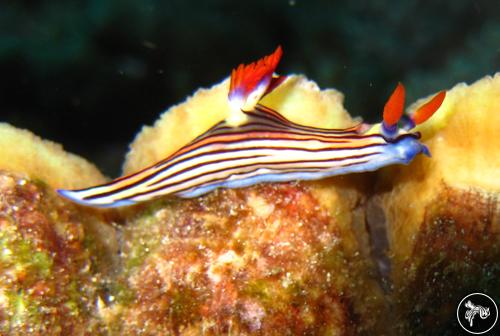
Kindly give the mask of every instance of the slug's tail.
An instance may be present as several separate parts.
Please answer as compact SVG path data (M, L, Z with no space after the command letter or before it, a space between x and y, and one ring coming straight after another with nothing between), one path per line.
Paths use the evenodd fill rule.
M108 208L126 206L135 204L136 202L124 199L112 199L114 198L109 196L105 197L98 197L92 198L93 195L88 192L95 188L91 188L84 190L72 190L58 189L57 191L61 196L81 205L93 207Z
M105 208L126 206L134 204L138 202L132 197L136 194L148 188L148 180L158 169L153 166L133 174L127 176L121 177L107 183L83 189L75 190L70 190L62 189L56 190L60 195L76 203L87 206Z

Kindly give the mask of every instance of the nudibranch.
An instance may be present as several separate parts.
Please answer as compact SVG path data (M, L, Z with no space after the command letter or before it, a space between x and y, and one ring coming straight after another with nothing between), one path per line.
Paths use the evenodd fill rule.
M96 207L114 207L125 206L167 195L188 198L196 197L220 188L239 188L261 183L300 180L315 180L342 174L371 171L393 164L407 164L419 153L430 155L426 146L419 142L419 132L410 132L415 126L424 122L440 107L445 97L445 91L440 92L410 116L403 116L405 93L403 85L399 84L385 105L382 122L374 125L363 123L344 129L332 129L309 127L292 122L276 111L260 104L261 99L279 85L285 78L274 73L283 51L279 46L273 53L253 63L238 66L231 74L228 99L232 112L226 120L220 122L163 160L138 172L114 180L108 183L80 190L57 190L61 195L80 204Z

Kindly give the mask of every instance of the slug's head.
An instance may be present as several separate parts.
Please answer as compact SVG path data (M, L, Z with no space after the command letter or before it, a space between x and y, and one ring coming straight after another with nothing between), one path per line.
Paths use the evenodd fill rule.
M413 128L429 119L440 107L446 95L446 91L441 91L426 103L421 106L410 116L403 115L405 96L405 90L403 84L399 83L396 88L388 100L384 108L383 116L383 120L380 126L380 132L391 145L389 147L397 161L403 163L409 163L417 154L422 153L430 157L430 152L428 148L419 141L420 133L416 132L408 132Z
M389 139L393 139L398 136L398 123L401 122L401 129L404 131L408 131L412 129L417 125L421 124L431 117L439 108L444 100L446 95L446 91L441 91L430 100L418 108L412 116L403 116L405 97L405 91L404 86L399 82L396 88L385 105L383 115L383 121L381 125L381 131L384 136Z
M231 72L230 88L228 97L230 103L233 108L243 111L251 111L259 101L281 83L286 77L273 75L282 55L282 49L279 45L276 50L271 54L257 61L247 65L241 64Z

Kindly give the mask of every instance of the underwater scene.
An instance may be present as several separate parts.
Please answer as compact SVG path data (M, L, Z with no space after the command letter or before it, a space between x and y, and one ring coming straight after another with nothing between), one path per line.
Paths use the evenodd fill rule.
M255 1L104 0L64 1L0 1L0 312L0 335L500 335L500 91L500 1L283 0Z

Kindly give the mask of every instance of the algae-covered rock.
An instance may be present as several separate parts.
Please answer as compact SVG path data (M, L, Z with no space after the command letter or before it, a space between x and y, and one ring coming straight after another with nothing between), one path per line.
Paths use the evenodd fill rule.
M105 181L94 166L75 156L64 152L60 146L41 139L26 131L16 129L8 124L0 124L0 335L82 335L104 330L96 303L107 298L105 275L109 272L112 259L112 251L116 245L114 231L106 223L106 218L94 211L77 207L59 197L55 192L54 187L75 187Z
M110 263L110 248L100 237L104 233L109 239L110 233L101 217L82 212L57 196L51 187L40 181L31 180L17 174L0 171L0 334L6 335L80 335L103 330L96 308L96 302L106 297L103 274L106 274Z
M198 199L157 202L128 221L123 234L124 289L127 298L116 307L120 312L116 317L118 325L123 323L119 334L139 334L224 335L228 334L291 335L352 335L380 333L382 327L378 316L385 315L384 302L375 277L373 266L366 258L362 245L365 236L363 206L365 197L355 186L363 181L343 177L314 183L267 184L238 190L220 190Z
M382 207L386 218L392 267L391 277L393 284L392 298L398 317L395 327L398 334L455 334L461 331L455 317L457 305L466 294L479 291L488 294L500 303L500 140L498 128L500 121L500 75L487 77L471 85L459 84L448 92L445 102L439 112L420 128L424 141L429 147L433 158L417 157L409 167L395 166L381 170L376 202Z

